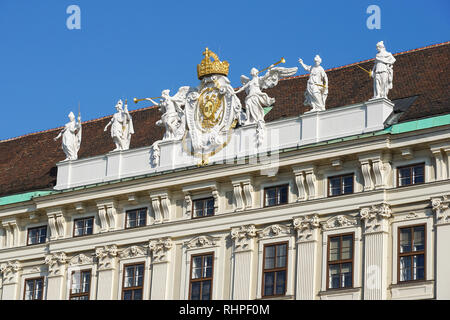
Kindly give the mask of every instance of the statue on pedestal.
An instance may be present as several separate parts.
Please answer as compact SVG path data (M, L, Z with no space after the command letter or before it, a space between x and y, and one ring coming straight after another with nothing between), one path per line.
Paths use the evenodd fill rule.
M383 41L379 41L376 46L378 52L375 58L375 63L371 73L374 82L373 85L374 95L373 99L380 98L387 98L389 90L393 88L393 65L396 60L391 53L386 51Z
M304 105L313 107L311 111L321 111L325 110L325 105L328 93L328 78L322 66L320 66L322 60L319 55L316 55L314 59L315 65L313 66L309 66L304 64L302 59L298 59L299 62L306 71L310 72L310 76L307 83L307 88L304 95L305 95Z
M115 106L117 111L113 116L110 122L105 126L104 131L111 125L111 136L116 146L116 148L112 151L123 150L128 150L131 140L131 136L134 132L133 124L131 116L128 111L126 101L123 109L123 100L119 100Z
M246 91L247 95L245 99L246 117L247 119L246 124L257 123L257 137L258 144L261 144L263 137L263 131L265 123L264 118L265 114L263 108L271 106L275 103L275 99L268 96L267 93L262 92L263 89L272 88L278 84L279 79L294 75L298 69L297 67L291 68L275 67L272 65L267 68L268 69L265 75L260 77L257 75L264 70L259 71L255 68L252 68L250 72L252 79L250 79L244 75L241 75L241 82L243 86L235 92L236 94L244 90ZM283 58L280 62L284 62Z
M54 139L54 142L62 136L62 148L67 158L63 161L72 160L77 160L77 154L79 150L81 143L82 130L81 125L81 114L78 115L78 122L75 121L75 117L73 113L74 112L70 112L68 116L70 120L64 127L60 132Z

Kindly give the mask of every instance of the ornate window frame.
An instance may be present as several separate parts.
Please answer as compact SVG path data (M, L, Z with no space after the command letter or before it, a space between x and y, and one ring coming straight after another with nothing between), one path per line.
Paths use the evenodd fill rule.
M25 245L28 246L32 246L43 245L49 242L50 238L49 234L50 228L48 224L40 222L41 223L38 223L30 224L26 226L25 241ZM46 227L46 237L44 242L40 243L30 244L29 241L29 233L30 229L34 229L41 228L44 227Z
M132 245L124 248L120 250L118 256L120 259L118 265L118 275L117 279L118 283L117 298L118 300L122 300L122 292L124 281L124 272L125 266L137 264L144 264L143 291L142 300L148 300L150 295L151 273L152 275L151 268L152 266L151 261L151 257L147 246L143 244L138 245Z
M225 236L219 236L215 237L207 235L200 235L194 237L189 240L184 242L182 246L182 259L181 274L180 299L185 300L189 300L190 278L190 273L192 260L192 256L203 254L213 253L213 279L211 300L217 300L224 299L223 293L224 291L224 279L225 262L224 262L226 242L225 241Z
M26 285L27 281L33 280L42 279L43 284L42 297L43 298L39 300L46 300L48 284L48 278L44 276L39 273L39 274L34 275L36 276L30 274L25 277L23 277L22 286L22 300L25 300L26 289Z
M296 244L295 233L294 233L291 225L279 224L273 224L264 228L257 232L258 247L257 268L257 286L256 299L269 299L276 298L278 299L294 297L295 293L295 288L296 268L295 264L296 260ZM263 281L264 253L264 249L265 245L278 244L281 243L287 243L287 266L286 287L285 296L267 297L262 296L263 289L262 285Z
M80 271L91 270L91 282L90 287L89 300L96 300L97 282L97 263L95 263L94 254L92 253L80 253L75 255L74 255L69 259L66 273L67 275L65 292L67 292L65 296L68 301L70 298L71 286L72 288L71 277L73 272Z
M322 299L334 298L334 296L338 299L345 299L360 300L362 296L362 284L363 272L362 268L363 260L362 231L360 219L356 216L348 214L340 214L331 216L325 221L321 223L322 229L322 258L320 295ZM353 233L353 270L352 288L327 289L327 285L328 281L327 277L328 271L328 240L330 236L336 236L350 233Z

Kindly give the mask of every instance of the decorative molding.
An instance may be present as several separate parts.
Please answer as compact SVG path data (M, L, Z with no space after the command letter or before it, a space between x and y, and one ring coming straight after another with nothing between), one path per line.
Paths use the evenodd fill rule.
M169 262L169 257L167 253L173 247L173 243L170 237L166 237L168 238L163 238L149 241L149 249L151 253L153 259L152 263L158 263Z
M360 160L361 171L363 176L364 183L363 188L364 191L372 190L374 185L371 175L371 168L369 160Z
M1 223L1 225L5 230L5 247L12 247L16 246L18 241L19 236L19 230L16 217L8 217L10 218L3 219Z
M151 201L152 207L155 217L155 223L160 223L162 222L161 209L160 202L160 198L157 196L151 196Z
M129 199L127 199L129 203L134 205L138 204L138 198L136 194L134 193L130 193L132 194L128 194L127 197Z
M234 242L234 249L236 252L240 252L253 249L253 238L255 238L257 234L256 235L256 230L255 225L248 225L246 226L242 226L238 228L232 228L231 233L231 238Z
M170 219L170 202L168 194L165 194L161 196L161 204L163 216L163 221L169 221Z
M262 230L257 232L258 237L260 238L279 237L277 236L290 235L291 233L291 228L288 226L283 225L279 224L275 224L267 227Z
M117 207L117 203L114 201L109 203L108 203L104 206L106 206L106 214L108 218L109 222L109 229L107 230L114 230L116 226Z
M370 207L360 208L360 216L362 221L363 219L365 226L365 233L382 232L387 232L388 230L389 223L388 219L392 217L392 211L389 204L382 202L384 203L377 204Z
M326 221L322 223L321 224L323 230L339 229L340 228L354 227L358 225L358 220L355 218L351 216L345 215L339 215L330 218Z
M155 223L161 223L164 221L170 221L170 202L169 191L166 189L159 190L150 192L150 198L152 203L152 207L155 214Z
M58 253L54 253L46 256L44 262L48 267L48 272L49 276L63 276L65 272L64 268L65 268L67 261L67 257L65 253L64 252L60 252Z
M413 212L409 213L404 217L404 220L414 219L420 216L417 213Z
M55 215L56 224L58 229L58 238L62 238L65 236L66 226L66 221L65 217L63 213L60 213Z
M336 170L341 170L343 165L343 163L342 159L338 158L331 160L331 164L332 168L334 168Z
M22 266L20 262L16 260L14 261L8 261L0 266L0 271L3 275L3 285L17 283L18 279L18 274L21 269L22 271Z
M297 188L298 192L297 201L303 201L307 200L308 196L306 188L306 178L304 172L300 171L302 172L294 172L295 176L295 181Z
M100 247L96 248L95 253L95 255L98 261L99 270L103 270L113 268L115 267L114 263L116 258L118 254L118 250L116 245L110 245L108 246Z
M242 192L242 187L240 182L236 183L234 183L233 186L235 208L234 210L235 212L244 210L244 202Z
M120 252L120 258L123 259L127 259L144 256L147 255L147 251L145 247L136 245L133 245L125 249Z
M295 218L293 221L293 227L297 232L297 236L298 242L317 241L317 231L320 226L319 216L316 214L304 217Z
M86 211L86 206L81 202L79 202L74 204L75 208L78 213L85 213Z
M407 148L403 148L399 151L401 151L401 155L403 159L409 160L413 158L413 151L411 147L405 147Z
M436 225L441 225L450 223L450 210L449 206L450 202L450 198L445 195L439 198L432 198L431 201L432 209L435 213L435 220Z
M191 216L192 212L192 197L189 191L185 194L184 201L184 214L189 217Z
M187 249L191 249L209 247L216 246L217 242L220 239L205 235L202 236L198 236L184 243Z
M93 257L88 256L82 253L72 257L69 262L69 266L89 265L93 263Z
M314 165L313 167L305 171L305 175L308 188L308 199L315 199L317 196L317 185L316 172L316 168Z

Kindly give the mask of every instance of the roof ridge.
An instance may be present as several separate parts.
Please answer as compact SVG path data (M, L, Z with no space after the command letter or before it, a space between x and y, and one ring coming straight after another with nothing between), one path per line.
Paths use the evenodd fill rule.
M44 133L54 131L60 129L61 129L65 126L62 126L54 128L39 131L25 134L20 136L9 138L4 140L0 140L0 143L7 142L14 140L20 139L25 137ZM112 114L109 115L81 122L83 124L81 125L99 121L112 116ZM151 106L142 108L129 111L130 113L134 113L135 112L153 108L158 107L154 105Z

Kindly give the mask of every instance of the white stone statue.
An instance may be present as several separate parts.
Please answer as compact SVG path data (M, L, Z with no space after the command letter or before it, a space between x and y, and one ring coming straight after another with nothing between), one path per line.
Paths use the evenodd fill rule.
M391 53L386 51L383 41L379 41L376 46L378 52L375 58L375 63L371 73L371 75L374 81L373 86L374 91L374 95L373 99L380 98L387 98L389 90L393 88L393 65L396 60Z
M309 66L304 64L302 59L298 59L299 62L306 71L311 72L307 83L307 87L305 92L305 96L304 105L313 107L311 111L321 111L325 110L325 105L328 93L328 78L322 66L320 66L322 60L319 55L316 55L314 59L315 65L313 66Z
M123 104L122 100L119 100L115 107L117 111L113 116L110 122L105 126L104 131L111 125L111 136L116 146L116 148L112 151L123 150L128 150L131 140L131 136L134 132L133 124L131 116L128 111L126 101L124 108L122 108Z
M184 134L185 130L185 113L181 107L185 105L186 101L186 96L190 88L189 86L184 86L178 89L178 93L171 97L169 94L170 90L167 89L162 91L161 98L159 103L155 102L152 98L147 98L145 99L159 106L159 110L163 113L160 120L156 121L156 125L165 127L166 130L164 135L163 140L177 140L182 138Z
M80 113L78 117L78 122L75 121L75 117L73 113L74 112L70 112L68 116L71 122L66 123L64 127L54 139L54 142L62 136L63 136L62 141L62 148L67 158L63 161L72 160L77 160L77 154L79 150L81 143L82 130L81 123L81 118Z
M259 72L256 68L252 68L250 72L252 79L250 79L244 75L241 75L240 79L243 86L235 92L236 94L244 90L246 91L247 95L245 100L246 116L247 119L246 124L258 123L257 130L258 144L261 144L263 137L263 131L265 123L264 118L265 114L263 108L273 105L275 103L275 99L268 96L266 93L262 92L263 89L272 88L278 84L279 79L293 75L297 72L298 68L296 67L291 68L275 67L271 65L265 75L260 77L258 76Z

